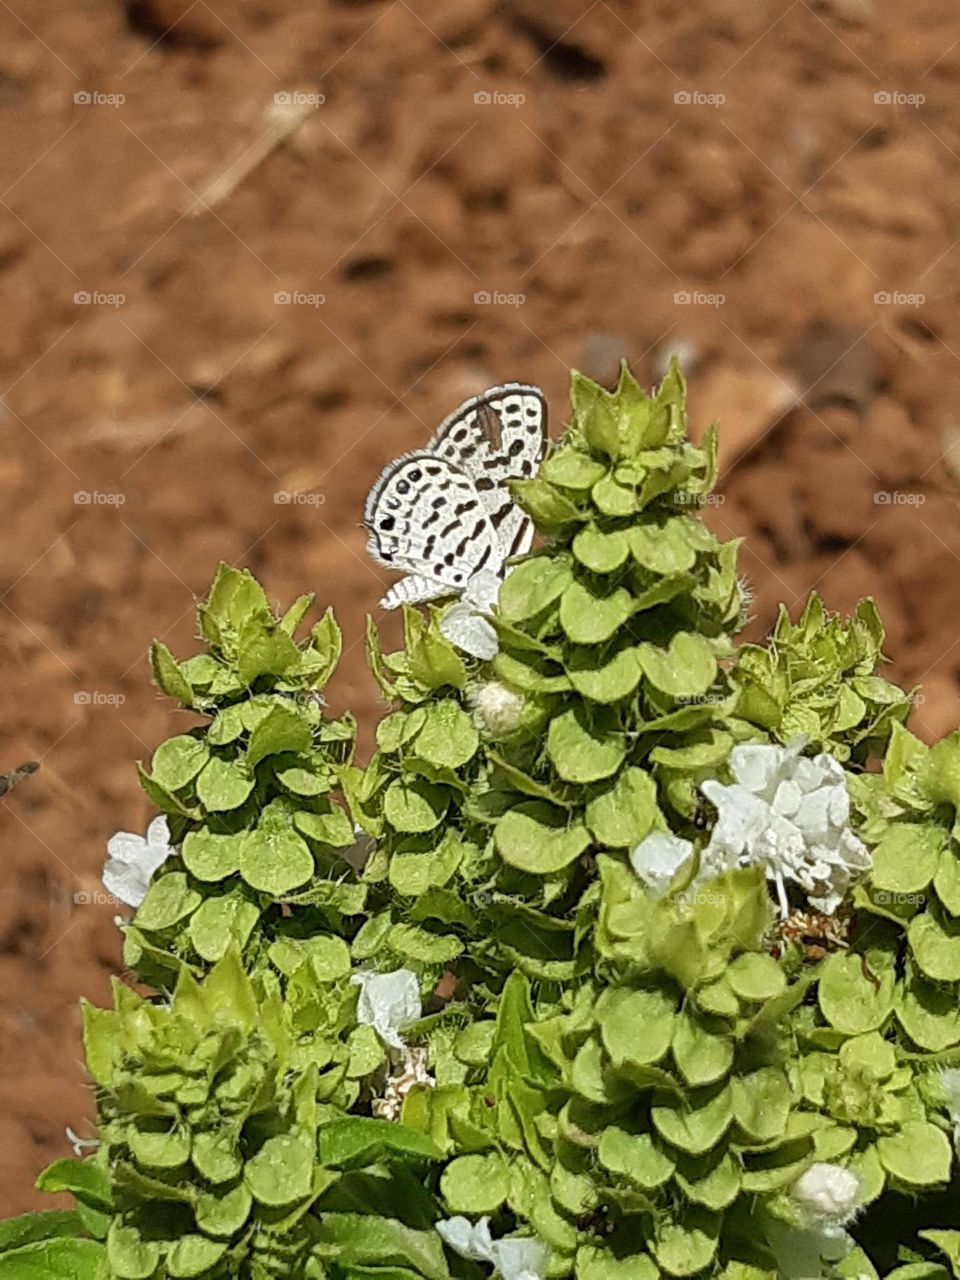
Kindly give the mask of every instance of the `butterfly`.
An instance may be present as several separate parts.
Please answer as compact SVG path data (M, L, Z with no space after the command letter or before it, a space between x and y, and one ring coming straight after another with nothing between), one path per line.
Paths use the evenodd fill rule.
M446 418L424 449L403 455L385 469L369 494L363 511L370 555L376 562L407 574L379 602L384 609L456 595L462 598L441 621L441 630L451 642L476 657L491 659L497 652L496 634L487 617L496 601L507 560L530 550L534 533L531 520L512 499L506 481L533 477L545 451L547 414L543 393L535 386L513 383L492 388L469 400Z

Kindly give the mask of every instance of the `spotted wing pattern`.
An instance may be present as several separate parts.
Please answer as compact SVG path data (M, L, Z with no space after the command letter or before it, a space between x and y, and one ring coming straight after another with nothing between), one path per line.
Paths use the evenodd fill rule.
M508 557L528 551L533 535L532 523L511 497L505 481L534 475L546 443L546 412L542 394L535 387L511 384L494 388L467 402L443 422L425 450L405 455L387 467L367 497L364 516L370 554L378 562L407 574L380 602L386 608L464 593L475 574L486 572L501 576Z

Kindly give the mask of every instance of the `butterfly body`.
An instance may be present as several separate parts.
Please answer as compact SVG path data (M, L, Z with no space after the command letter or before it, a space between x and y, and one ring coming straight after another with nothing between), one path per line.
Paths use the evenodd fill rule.
M380 600L384 609L456 595L463 596L464 620L472 611L490 612L508 558L528 551L534 535L531 521L512 499L507 482L514 478L530 478L535 474L546 445L546 409L542 394L537 387L516 383L495 387L469 400L445 420L424 449L402 456L386 468L368 496L364 512L370 554L377 562L407 574Z

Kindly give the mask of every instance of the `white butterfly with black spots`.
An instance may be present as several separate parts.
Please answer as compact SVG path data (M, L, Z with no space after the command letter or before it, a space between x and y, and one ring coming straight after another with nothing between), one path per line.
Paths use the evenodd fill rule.
M508 479L533 477L543 456L547 438L547 411L542 392L534 386L512 383L490 389L468 401L446 418L424 449L403 455L384 470L365 501L364 523L369 533L368 549L374 561L407 574L379 602L385 609L457 595L462 598L443 618L440 629L450 641L473 656L490 660L497 653L497 637L488 617L496 601L507 560L530 550L534 532L532 522L514 501L507 487Z

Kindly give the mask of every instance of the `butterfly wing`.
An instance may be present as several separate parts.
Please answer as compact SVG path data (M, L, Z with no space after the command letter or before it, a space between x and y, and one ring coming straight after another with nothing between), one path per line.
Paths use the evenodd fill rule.
M462 593L473 574L485 569L500 574L504 558L495 528L473 480L447 458L423 451L406 455L388 466L370 493L365 506L364 523L369 532L368 550L377 562L410 575L394 586L380 604L385 608Z
M492 388L466 402L445 419L427 446L428 451L448 460L473 480L482 503L497 533L503 560L529 550L533 537L533 524L514 501L507 487L507 481L514 478L525 479L534 475L544 454L547 437L547 413L545 400L539 388L527 384L511 383Z

